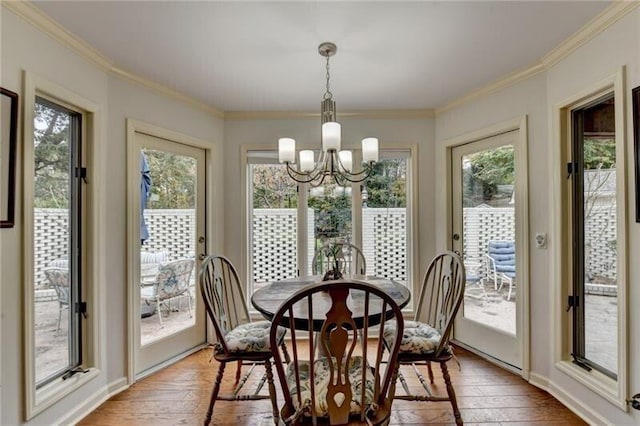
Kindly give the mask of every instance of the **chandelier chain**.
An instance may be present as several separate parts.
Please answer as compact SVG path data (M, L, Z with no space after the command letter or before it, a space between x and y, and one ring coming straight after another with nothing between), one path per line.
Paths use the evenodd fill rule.
M324 100L328 100L332 99L332 94L330 90L330 70L329 59L329 55L327 55L326 60L326 91L323 96Z

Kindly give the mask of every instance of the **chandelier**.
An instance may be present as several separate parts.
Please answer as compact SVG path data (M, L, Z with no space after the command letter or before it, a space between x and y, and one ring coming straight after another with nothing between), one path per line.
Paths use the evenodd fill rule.
M341 125L336 120L336 105L330 90L330 57L336 54L337 46L330 42L322 42L318 48L319 54L326 58L326 89L321 102L321 129L322 151L316 164L313 150L303 150L299 152L299 163L297 168L292 166L295 162L296 155L294 139L285 137L279 139L278 149L279 153L279 162L285 164L290 177L298 183L308 183L315 187L321 185L327 177L331 177L337 185L343 186L350 182L361 182L367 179L373 171L373 165L378 159L378 138L369 137L362 140L362 159L363 165L360 171L354 172L352 152L347 150L341 150Z

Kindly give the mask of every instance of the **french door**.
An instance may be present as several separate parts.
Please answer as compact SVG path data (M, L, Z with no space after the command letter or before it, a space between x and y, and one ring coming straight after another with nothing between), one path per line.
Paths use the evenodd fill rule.
M525 187L526 174L518 170L518 159L522 154L518 129L451 148L452 236L451 244L454 250L463 256L467 277L464 301L456 320L454 332L454 340L516 369L522 369L523 364L522 343L523 320L522 311L526 279L523 261L520 226L521 215L520 206L516 201L516 189Z
M134 319L135 375L139 376L149 370L204 343L206 339L204 306L197 285L197 277L202 253L206 253L205 222L206 217L205 186L205 166L206 152L202 148L135 131L130 156L130 170L135 190L130 192L130 204L134 210L130 212L131 230L135 238L129 241L133 246L131 279L133 305L131 311Z

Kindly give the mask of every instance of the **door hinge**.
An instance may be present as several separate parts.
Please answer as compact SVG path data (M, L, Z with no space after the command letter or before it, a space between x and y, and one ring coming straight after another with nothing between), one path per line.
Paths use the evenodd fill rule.
M75 170L75 176L76 178L80 178L85 182L83 183L87 184L87 168L85 167L76 167Z
M577 295L572 295L568 296L568 306L566 310L568 312L571 308L575 307L579 307L579 296Z
M76 302L74 306L74 312L82 314L82 315L86 320L87 316L87 303L85 302Z
M576 173L578 168L578 164L575 162L571 162L567 163L567 179L569 179L570 178L572 174Z

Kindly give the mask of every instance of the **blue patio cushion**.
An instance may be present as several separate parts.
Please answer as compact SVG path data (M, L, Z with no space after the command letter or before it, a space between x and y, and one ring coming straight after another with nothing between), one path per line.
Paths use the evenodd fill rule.
M515 245L513 241L489 241L488 254L494 260L495 266L497 272L511 273L515 273Z
M515 251L514 241L490 241L489 244L489 251L493 251L497 249L510 249L511 253Z

